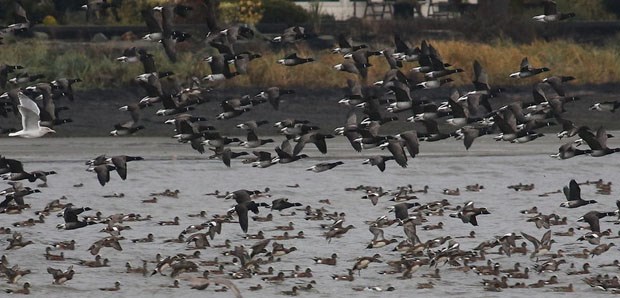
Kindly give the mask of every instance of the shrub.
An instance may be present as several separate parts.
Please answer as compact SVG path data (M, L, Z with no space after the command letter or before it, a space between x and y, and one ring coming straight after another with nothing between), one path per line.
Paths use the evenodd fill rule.
M261 0L230 0L221 2L219 6L219 20L225 24L242 23L254 25L259 22L263 15L263 4Z
M42 23L45 25L52 26L58 25L57 21L55 17L50 15L48 15L43 19Z
M265 0L263 3L263 7L264 11L263 16L261 23L284 23L290 26L295 25L302 24L307 22L309 18L308 12L301 7L297 5L292 2L285 0Z

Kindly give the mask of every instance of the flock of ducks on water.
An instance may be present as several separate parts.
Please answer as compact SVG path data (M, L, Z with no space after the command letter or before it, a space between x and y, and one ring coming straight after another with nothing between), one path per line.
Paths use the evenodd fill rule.
M417 98L415 90L439 88L452 81L448 76L464 71L443 61L435 48L424 40L419 47L411 47L395 33L394 48L372 51L366 44L355 45L342 35L333 54L343 54L343 62L334 66L334 70L353 74L359 79L347 79L348 93L339 103L350 107L343 126L324 134L318 126L305 120L285 119L274 124L286 138L272 153L267 151L233 152L229 144L254 149L276 141L259 138L255 129L269 121L249 121L236 125L247 132L247 140L222 136L214 127L202 124L207 118L188 114L198 105L206 102L210 88L200 87L203 80L211 86L251 72L251 60L262 58L260 54L234 51L238 40L255 38L255 31L245 26L219 27L212 14L214 2L206 0L205 4L209 9L207 43L220 53L203 59L211 66L212 73L201 79L193 78L190 87L182 88L171 72L158 72L153 56L142 48L129 48L116 60L126 63L141 62L145 72L135 78L148 95L138 102L119 108L132 118L126 122L117 124L111 134L116 136L131 135L145 128L141 122L142 110L162 103L156 115L174 117L164 122L175 126L174 138L202 154L207 147L230 168L232 159L246 155L244 162L260 168L293 162L309 156L301 153L310 142L323 154L327 154L327 140L343 134L355 151L386 147L389 154L371 156L363 162L385 171L390 159L403 168L419 153L421 141L437 141L453 137L463 139L465 148L470 149L476 137L499 132L495 140L526 144L544 135L535 130L558 123L562 125L558 138L579 136L579 140L563 144L553 158L566 159L579 155L604 156L620 150L607 147L608 134L603 127L593 130L564 118L565 106L578 99L567 95L562 83L575 79L569 76L550 76L533 86L533 100L492 108L493 98L500 96L503 90L490 88L487 73L478 61L474 61L473 90L463 93L454 89L444 103ZM619 237L601 229L600 218L618 216L619 210L589 211L577 220L589 226L551 232L551 225L568 225L567 219L555 214L545 214L535 207L520 212L538 228L547 230L541 238L521 232L513 232L483 241L474 249L462 249L457 239L476 238L475 230L463 236L447 236L421 241L416 227L424 231L442 230L445 223L425 224L431 217L444 217L444 212L468 225L476 226L492 211L469 202L453 207L447 199L423 203L417 200L429 192L429 186L416 190L410 185L391 190L362 185L345 190L358 192L373 204L391 204L390 213L367 222L372 237L363 256L352 261L338 260L338 253L313 258L315 266L337 266L345 262L346 272L333 273L331 279L352 282L371 266L382 266L380 273L401 279L424 278L428 282L418 282L417 289L429 289L440 283L442 271L457 271L484 276L481 283L485 290L500 291L510 288L545 288L559 292L573 292L573 283L561 284L563 275L584 275L585 284L610 292L620 291L620 283L615 275L592 273L593 263L583 263L582 270L561 268L573 259L592 258L608 251L615 244L606 240ZM214 192L215 199L234 200L234 206L225 214L214 214L208 219L206 211L186 216L198 222L182 230L177 238L162 241L195 250L194 254L160 255L154 260L143 260L141 268L125 263L126 274L168 275L173 278L169 288L187 286L200 291L217 284L216 291L230 291L240 298L243 291L259 291L266 285L279 285L292 278L297 284L282 295L298 295L305 291L320 291L311 268L278 271L274 265L299 249L285 244L287 240L314 237L295 230L295 221L273 228L284 233L247 232L286 215L299 219L298 211L306 221L320 221L326 243L336 242L355 226L345 225L346 213L329 210L330 200L321 200L318 208L281 198L265 202L271 196L268 188L263 191L241 189L223 194ZM60 285L71 282L78 267L115 267L114 261L100 255L110 249L122 252L122 246L161 241L150 232L145 238L126 239L121 235L126 222L155 221L154 217L137 214L90 215L91 207L78 207L59 198L35 213L39 218L13 223L13 228L2 228L0 232L9 236L7 250L17 250L34 243L23 236L28 227L45 222L50 214L57 213L65 221L56 228L65 230L92 229L91 225L106 224L102 232L110 234L94 243L87 249L96 259L74 262L63 253L86 245L75 240L53 243L44 250L52 283ZM58 113L69 108L55 106L62 99L74 100L72 85L81 79L59 78L51 82L40 82L44 77L23 72L23 65L0 65L0 88L7 91L0 96L0 115L21 115L22 129L4 129L9 136L37 138L54 132L54 126L73 122L68 118L61 118ZM26 171L19 160L1 157L0 174L11 186L0 193L6 198L0 205L4 214L19 214L31 207L23 198L42 191L22 184L42 180L38 187L44 188L54 171ZM144 39L162 43L169 60L176 61L176 43L191 39L189 34L174 30L173 18L186 16L193 10L188 5L165 5L141 12L150 32ZM254 96L227 99L219 103L223 111L215 118L225 120L250 112L256 106L267 102L277 111L284 96L296 91L271 86ZM114 170L123 181L128 177L127 163L144 159L138 156L121 155L110 157L102 155L85 162L103 187L109 182ZM543 193L541 197L563 192L567 200L559 207L578 208L598 203L581 197L581 184L572 179L562 191ZM380 135L381 124L397 120L401 114L409 114L408 121L422 123L426 128L423 133L413 129L394 135ZM247 240L256 240L249 248L227 239L222 245L212 243L221 232L222 225L237 221ZM316 36L296 25L268 42L285 48ZM14 264L4 255L0 262L0 273L9 284L18 284L21 278L34 272ZM380 61L374 56L383 56L391 68L380 81L367 85L368 68ZM551 70L546 67L533 67L525 57L510 78L525 79ZM580 252L551 249L562 237L572 237L593 246ZM29 22L19 1L15 1L15 13L21 22L8 26L1 34L18 33L29 28ZM546 1L545 14L533 18L544 22L562 20L575 15L558 13L554 1ZM532 264L527 266L516 263L511 269L487 257L497 253L497 259L507 262L512 255L529 255ZM313 58L291 53L277 62L288 67L314 62ZM590 109L614 112L620 104L616 101L596 103ZM178 197L180 192L167 190L141 202L155 205L160 197ZM263 282L245 289L237 288L234 279L253 279L258 277ZM342 161L315 164L308 171L323 172L341 165ZM610 195L611 183L587 181L587 185L596 185L598 195ZM355 291L396 291L395 286L354 286ZM404 236L386 239L383 229L401 225ZM419 65L410 71L424 77L424 82L401 71L405 64L418 61ZM28 294L32 285L25 281L20 288L9 288L6 292ZM187 219L176 217L170 221L158 221L157 226L178 226ZM533 191L534 185L521 183L507 187L516 191ZM445 123L456 128L450 132L439 131L439 119L446 117ZM483 185L475 184L464 187L467 192L486 191ZM202 257L204 251L230 257L210 260ZM460 188L442 190L445 196L461 196ZM122 290L120 281L112 287L101 287L102 292ZM280 215L258 216L259 210L266 208ZM598 268L619 268L618 260L608 264L598 264ZM396 259L388 259L379 252L395 251ZM53 262L72 263L68 268L57 269ZM531 272L536 272L537 281L528 281ZM288 215L281 212L291 208L296 210ZM578 149L584 142L590 149ZM156 13L161 13L161 22L157 21ZM358 121L360 109L365 116ZM590 230L577 236L581 229ZM122 199L123 193L112 196Z
M235 200L234 207L223 214L213 214L209 218L206 210L186 215L186 219L161 220L135 213L104 215L88 207L77 207L63 198L47 203L43 209L33 212L40 217L12 223L12 227L2 227L0 233L8 236L7 253L36 243L26 239L30 227L45 223L54 212L65 221L56 228L66 230L93 229L92 225L104 225L100 232L109 234L88 246L76 239L47 244L44 255L53 284L60 285L71 282L79 268L116 267L114 260L102 256L112 250L123 252L123 246L162 242L178 246L180 250L194 250L191 254L183 252L166 256L158 255L153 259L143 258L141 267L134 267L129 261L124 264L125 274L139 274L145 277L159 275L172 277L171 283L162 287L175 288L187 285L193 289L203 290L214 284L217 291L232 291L236 297L242 297L242 291L260 291L266 285L279 286L292 279L295 285L289 290L279 291L283 295L299 295L305 292L320 292L312 267L295 266L293 270L275 269L280 262L301 248L285 244L290 240L312 239L318 236L297 229L295 218L314 223L329 245L357 227L345 224L347 216L344 212L332 211L330 199L319 200L321 207L317 208L284 198L271 199L271 190L238 190L224 193L217 191L207 194L215 200ZM430 289L441 283L442 272L461 272L467 276L481 276L483 290L500 291L511 288L545 288L557 292L574 292L573 283L562 284L562 279L583 274L582 280L591 287L616 293L620 287L617 277L595 273L596 268L610 273L607 268L620 268L620 264L616 259L611 263L595 263L595 257L609 251L615 244L608 240L620 237L601 227L601 218L615 217L614 223L620 223L620 199L616 203L618 210L589 211L575 221L588 224L577 228L564 217L554 214L545 214L535 206L518 212L525 222L533 222L536 228L546 230L541 237L522 232L513 232L478 241L478 245L465 250L458 241L465 239L473 243L478 236L474 230L464 235L442 236L423 240L427 233L444 229L444 222L428 223L447 214L467 225L478 226L491 211L484 207L476 207L472 201L454 207L448 199L430 201L421 199L433 193L428 186L415 190L411 184L390 190L368 185L344 188L344 191L360 193L360 199L369 199L373 205L389 206L387 214L365 221L372 237L365 246L367 254L352 260L339 260L338 255L339 248L336 243L332 255L313 257L314 266L330 266L347 269L345 273L333 273L331 279L352 282L374 268L378 274L419 281L415 287L419 289ZM24 202L24 197L42 191L23 186L21 181L36 182L27 175L11 175L11 165L20 162L2 157L0 173L12 186L0 192L6 198L0 205L4 217L30 211L30 204ZM586 200L581 195L581 186L595 186L597 196L611 195L611 182L571 180L562 190L540 194L540 198L563 192L567 201L557 204L566 208L577 208L597 204L597 200ZM144 238L125 239L122 235L124 230L131 229L131 223L145 221L156 226L178 227L187 220L193 223L181 230L177 238L162 239L149 232ZM1 274L9 284L19 284L20 279L38 273L11 263L4 254L0 264ZM212 243L222 232L222 225L237 223L245 236L237 240L226 239L222 244ZM353 291L398 291L389 281L386 285L352 286ZM151 197L179 199L182 191L167 189L163 192L151 193ZM68 255L75 249L87 249L95 260L73 258ZM519 183L506 187L517 192L532 192L535 185ZM241 289L234 280L259 278L261 283ZM7 292L28 294L32 286L30 282L24 282L21 289L9 288ZM475 193L487 191L483 185L473 184L463 187L466 192ZM519 261L506 268L511 258L519 255L530 257L528 266ZM461 196L460 190L447 188L437 192L447 197ZM111 287L100 287L102 291L122 291L122 283L118 281ZM386 237L384 230L401 230L404 236ZM577 250L570 248L581 241L590 247ZM580 259L592 259L581 264L581 269L573 268ZM277 225L277 221L289 217L289 224ZM236 241L251 241L249 246L235 245ZM259 208L272 212L260 217ZM575 242L566 244L565 238L573 238ZM86 162L90 167L96 163L94 159ZM99 157L100 161L120 159ZM59 269L56 264L71 264ZM550 228L570 225L568 229ZM560 249L551 249L555 242ZM47 182L37 186L47 188ZM142 203L157 203L150 199ZM255 235L248 232L259 229ZM270 229L263 228L273 222Z

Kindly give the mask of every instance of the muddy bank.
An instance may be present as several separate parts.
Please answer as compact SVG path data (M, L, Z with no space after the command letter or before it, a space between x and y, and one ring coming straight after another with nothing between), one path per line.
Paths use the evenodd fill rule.
M343 124L348 107L336 103L345 95L344 90L336 88L330 89L314 89L296 88L296 94L285 97L277 111L268 104L259 105L239 117L227 120L215 120L216 116L221 112L219 103L223 100L248 94L254 95L261 91L255 88L228 88L214 90L209 95L210 102L197 106L192 114L207 117L209 125L214 126L225 135L243 135L244 131L234 128L236 124L249 120L267 120L273 123L286 118L305 119L311 121L328 132ZM67 106L71 109L62 112L61 118L73 118L73 122L55 127L59 136L83 137L87 136L106 137L113 128L115 123L129 121L129 114L118 110L121 106L139 101L144 95L141 89L128 87L115 89L76 91L74 103L64 100L56 106ZM579 101L567 104L565 118L572 120L579 125L587 125L595 128L602 125L609 129L620 129L620 114L616 113L589 111L588 107L597 102L617 99L617 91L620 85L614 84L605 85L567 85L567 95L580 97ZM135 136L172 136L174 127L163 123L168 117L154 115L160 105L143 109L143 124L146 128ZM507 87L505 92L500 97L491 99L491 105L496 108L515 100L532 101L531 89L524 87ZM428 91L414 91L415 96L440 101L448 96L449 88L443 88L438 90ZM389 133L414 127L421 131L425 130L417 125L401 121L385 124L381 133ZM19 120L10 114L9 118L0 118L0 127L20 127ZM274 135L278 132L270 125L261 127L258 133ZM402 121L412 115L407 112L396 114ZM550 128L551 132L560 128Z

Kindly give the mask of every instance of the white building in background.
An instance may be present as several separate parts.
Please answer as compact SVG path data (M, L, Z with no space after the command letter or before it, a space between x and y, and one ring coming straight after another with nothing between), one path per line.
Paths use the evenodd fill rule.
M366 17L373 8L375 12L374 18L380 18L378 11L383 11L383 5L385 5L385 12L380 14L383 18L390 19L393 15L393 9L392 5L399 1L371 0L360 0L356 1L348 0L326 0L322 1L295 1L295 3L309 11L315 10L317 4L321 14L333 15L336 20L345 20L354 17L363 18L367 12ZM420 12L414 11L415 17L448 17L452 16L446 10L451 3L456 0L426 0L417 2L420 6ZM474 5L477 4L477 0L462 0L461 2ZM375 6L370 7L366 10L367 5Z

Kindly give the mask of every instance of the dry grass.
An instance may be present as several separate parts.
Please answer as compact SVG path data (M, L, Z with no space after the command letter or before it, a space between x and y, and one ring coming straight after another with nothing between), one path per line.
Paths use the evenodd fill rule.
M526 56L534 67L546 66L552 69L548 75L571 75L577 78L579 84L620 82L620 54L613 46L599 47L573 43L569 41L537 42L519 45L511 43L482 44L460 41L429 41L439 52L445 62L464 69L466 73L453 76L456 85L470 84L472 63L475 59L479 60L487 70L492 85L526 85L543 78L543 76L523 80L511 79L507 76L518 69L521 59ZM135 76L141 73L142 69L140 65L128 65L120 63L115 60L129 44L115 42L99 43L72 43L48 41L28 40L1 46L0 63L19 64L25 66L29 73L42 73L51 79L63 76L68 77L81 77L84 82L75 87L82 89L103 88L112 88L128 85ZM310 88L333 87L340 87L344 85L347 77L352 75L334 70L332 66L341 62L343 58L326 50L313 52L301 45L295 49L269 53L263 53L263 57L251 62L248 75L240 76L223 83L223 87L246 86L275 86L290 87L301 86ZM191 76L201 77L210 73L209 66L202 59L212 53L211 49L179 45L179 60L175 65L168 61L159 45L149 45L151 51L154 55L160 70L173 70L181 80ZM281 66L276 61L295 50L300 57L314 57L317 61L293 67ZM381 79L388 67L382 57L372 57L368 83ZM409 62L403 69L405 71L417 65Z

